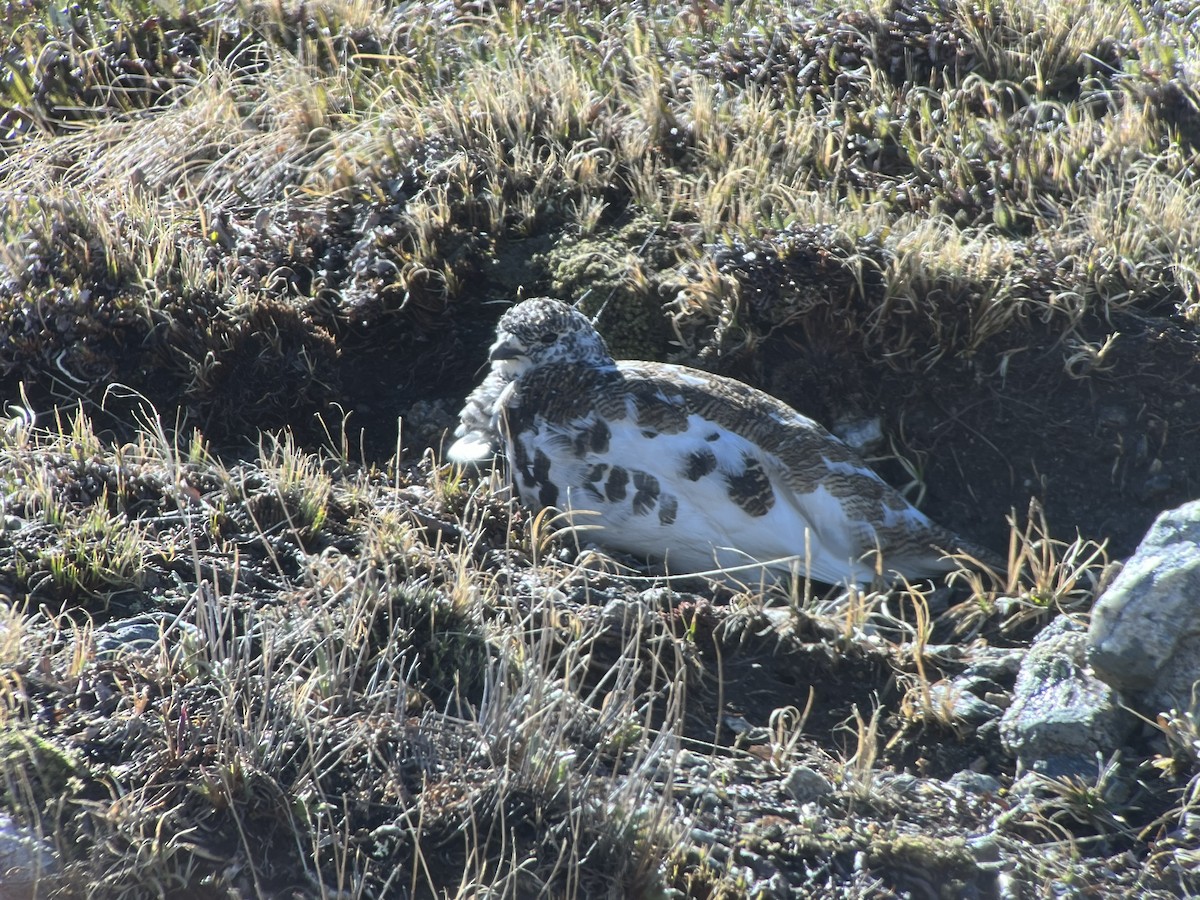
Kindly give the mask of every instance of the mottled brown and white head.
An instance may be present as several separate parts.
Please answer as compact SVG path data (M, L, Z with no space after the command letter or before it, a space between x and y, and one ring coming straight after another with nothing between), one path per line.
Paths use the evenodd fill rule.
M446 454L451 461L474 464L489 461L501 447L497 423L498 404L505 389L524 373L548 364L579 364L601 368L611 367L615 364L604 342L587 317L567 304L548 298L534 298L517 303L502 316L497 326L497 337L490 349L491 370L481 385L468 396L455 433L456 439Z
M547 298L534 298L519 303L502 315L497 327L497 339L488 353L493 369L509 379L518 377L524 372L544 365L558 363L578 364L602 367L615 365L603 340L586 316L565 303Z

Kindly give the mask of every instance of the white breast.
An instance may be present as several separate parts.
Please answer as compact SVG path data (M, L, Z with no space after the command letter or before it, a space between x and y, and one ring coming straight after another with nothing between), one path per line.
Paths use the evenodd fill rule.
M795 495L783 481L781 464L745 438L692 415L686 432L648 437L630 418L608 423L611 435L606 451L577 455L578 424L567 429L539 420L534 428L518 437L529 460L541 454L549 461L548 478L559 489L555 505L567 513L581 540L663 561L671 572L695 572L764 562L774 577L794 571L828 583L871 580L874 563L858 559L868 549L861 539L863 524L850 521L841 502L822 487L803 495ZM769 480L774 502L764 514L754 516L733 499L728 478L745 471L747 457L760 463ZM710 453L716 462L711 470L694 478L688 476L689 456ZM513 471L523 502L536 508L542 504L538 486L526 483ZM752 569L739 574L740 579L751 583L759 578ZM652 504L647 486L659 487Z

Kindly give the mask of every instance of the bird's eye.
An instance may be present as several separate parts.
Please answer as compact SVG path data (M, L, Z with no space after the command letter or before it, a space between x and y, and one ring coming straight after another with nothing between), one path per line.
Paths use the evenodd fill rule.
M552 344L556 339L557 335L553 332L547 332L540 335L539 340L544 344Z

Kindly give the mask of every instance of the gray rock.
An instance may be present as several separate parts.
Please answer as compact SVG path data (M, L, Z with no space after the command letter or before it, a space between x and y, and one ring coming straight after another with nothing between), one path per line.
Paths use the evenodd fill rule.
M606 631L614 631L626 635L641 633L648 638L655 634L654 627L660 621L657 614L637 601L618 596L607 600L601 611L600 620L601 627Z
M150 612L135 617L112 621L96 628L93 635L98 659L114 659L127 654L153 652L164 647L170 648L173 653L178 652L180 642L188 638L197 639L198 631L193 624L181 621L175 615L163 612Z
M1054 776L1094 771L1097 752L1107 756L1122 746L1138 721L1119 706L1113 688L1096 678L1086 662L1087 637L1082 626L1061 615L1042 631L1029 649L1017 677L1012 704L1001 719L1000 734L1005 750L1017 757L1020 768Z
M783 787L797 803L802 804L817 800L832 793L834 789L832 784L822 775L809 767L797 764L790 769L783 782Z
M754 881L748 891L748 896L754 900L773 900L773 898L786 898L794 895L784 874L777 871L766 878L761 878Z
M970 664L964 671L947 682L939 682L930 687L929 698L935 708L951 716L957 724L971 726L978 729L988 726L1000 718L1006 708L1011 705L1011 692L996 679L1009 683L1018 671L1026 651L998 648L976 648L970 655Z
M49 893L43 879L59 870L58 856L48 843L30 830L17 824L9 815L0 812L0 898L34 897Z
M884 784L894 792L902 796L918 796L927 784L925 780L909 773L881 773L879 783Z
M1097 674L1150 716L1172 709L1187 711L1193 707L1192 687L1200 680L1200 501L1194 501L1160 515L1124 568L1095 605L1088 635L1088 657Z
M1001 783L995 778L985 773L979 773L968 769L956 773L947 781L951 786L965 793L984 795L998 795L1002 789Z
M998 863L1002 860L1001 842L993 832L968 839L967 848L975 858L978 863Z
M985 678L993 680L1003 679L1016 675L1019 670L1026 652L1023 648L981 647L972 651L969 666L965 669L960 677L965 678Z
M968 682L956 679L952 682L935 684L930 687L930 699L934 706L947 708L954 718L968 724L977 726L1002 715L1003 709L980 698L977 694L972 692L972 685Z

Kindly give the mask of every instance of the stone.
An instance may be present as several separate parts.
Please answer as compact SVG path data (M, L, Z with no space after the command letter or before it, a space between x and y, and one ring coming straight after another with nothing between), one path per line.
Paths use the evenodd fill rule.
M987 646L973 649L970 656L970 663L960 677L967 678L984 678L992 680L1003 680L1015 676L1019 670L1026 651L1022 648L1008 648Z
M59 863L57 855L49 843L27 828L20 826L8 814L0 813L0 900L12 900L45 896L49 893L44 880L59 870Z
M956 773L948 780L948 784L962 792L971 794L999 796L1002 789L1001 783L995 778L985 773L980 773L967 769Z
M787 792L797 803L802 804L812 802L833 793L833 785L822 775L809 767L802 765L795 765L787 774L783 782L783 787Z
M934 707L947 709L954 719L970 725L977 726L1002 715L1003 709L984 700L971 690L972 685L968 682L961 682L957 678L953 682L933 684L930 688L930 700Z
M1097 678L1086 661L1087 636L1083 627L1063 614L1053 621L1039 634L1028 651L1016 679L1012 705L1001 718L1000 733L1004 748L1018 759L1019 768L1054 777L1095 771L1097 752L1106 757L1122 746L1138 722L1135 717L1119 706L1114 688Z
M1193 501L1159 516L1121 572L1096 603L1088 635L1088 659L1099 677L1120 691L1125 699L1150 717L1169 710L1195 711L1194 687L1200 679L1200 501Z
M96 628L93 634L97 659L115 659L127 654L154 652L164 647L176 649L180 641L186 638L199 639L198 629L191 623L179 621L177 616L163 612L151 612L134 617L112 621Z

